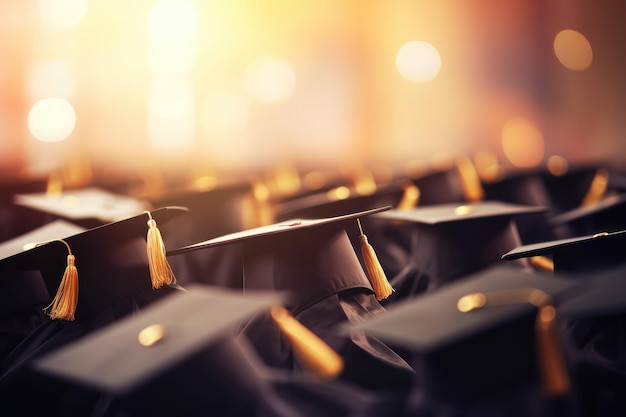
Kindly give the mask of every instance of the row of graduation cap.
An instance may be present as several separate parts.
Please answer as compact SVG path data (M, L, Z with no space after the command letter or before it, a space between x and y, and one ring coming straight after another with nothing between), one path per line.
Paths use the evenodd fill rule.
M564 410L582 415L620 415L623 411L624 370L621 314L624 303L619 288L624 249L621 178L602 168L585 169L562 178L551 178L534 171L485 185L460 165L455 169L380 186L374 193L329 200L331 189L274 202L275 224L244 229L241 219L253 189L247 182L151 201L157 209L144 213L143 203L91 189L75 190L59 199L22 194L10 208L21 216L43 222L43 227L6 242L1 265L5 290L3 361L0 383L4 404L35 412L113 415L127 413L195 414L197 410L220 409L227 415L390 415L486 415L547 414ZM304 326L296 332L311 331L338 355L341 363L324 378L310 370L305 359L324 348L303 354L276 317L276 305L281 305ZM75 320L51 319L40 312L58 292L68 253L74 255L80 275ZM170 249L167 257L179 281L154 290L146 246L158 234L157 223ZM395 292L388 297L375 293L361 229L366 233ZM147 348L139 343L136 336L156 323L163 339ZM47 241L58 239L17 254L24 242ZM131 212L136 215L108 223L101 218L108 211L112 217ZM82 212L94 204L80 204L93 198L99 206L97 216ZM64 198L79 198L74 210L63 205ZM326 352L321 364L338 363Z

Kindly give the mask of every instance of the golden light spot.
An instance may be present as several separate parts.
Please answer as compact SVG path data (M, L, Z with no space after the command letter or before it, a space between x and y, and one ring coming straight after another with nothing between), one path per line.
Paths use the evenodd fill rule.
M46 27L54 29L69 29L79 24L86 16L88 5L86 0L39 0L39 16L42 24Z
M296 77L295 72L290 64L283 60L274 58L262 58L252 63L248 68L245 74L245 84L248 92L254 99L262 103L269 104L279 103L286 100L294 93L296 84Z
M558 60L562 65L571 70L580 71L587 69L591 65L593 58L593 54L591 45L584 35L574 30L566 29L558 33L554 40L554 50Z
M567 159L561 156L557 155L553 155L548 158L547 163L547 168L550 173L555 176L561 176L567 173L569 166Z
M350 195L350 191L348 187L342 186L340 186L328 191L327 196L329 200L333 201L338 200L342 200L347 199Z
M327 181L325 174L319 171L311 171L303 176L302 181L303 185L305 188L313 190L323 188Z
M138 340L141 345L146 347L150 347L154 345L163 340L166 336L166 330L164 326L159 324L155 324L147 327L141 330L138 335Z
M469 294L462 297L458 300L457 305L457 309L461 312L465 313L482 307L486 304L486 296L481 293L472 293L474 294Z
M192 2L188 1L177 2L167 1L160 1L152 6L148 16L148 30L153 40L166 44L171 44L187 42L191 40L197 31L198 23L197 11Z
M73 106L66 100L59 98L48 98L37 101L31 108L28 115L28 126L30 131L37 140L44 142L58 142L67 138L72 132L75 126L76 120L76 115Z
M455 215L459 215L458 216L470 214L473 212L473 207L469 205L460 205L462 206L457 206L454 211Z
M544 141L541 133L532 121L521 117L515 117L506 122L502 130L502 144L505 155L513 165L519 168L529 168L537 166L541 161L544 155Z
M441 59L439 53L435 47L427 42L419 41L412 41L403 45L399 50L396 56L396 66L402 77L411 82L418 83L424 83L433 80L439 73L441 66Z

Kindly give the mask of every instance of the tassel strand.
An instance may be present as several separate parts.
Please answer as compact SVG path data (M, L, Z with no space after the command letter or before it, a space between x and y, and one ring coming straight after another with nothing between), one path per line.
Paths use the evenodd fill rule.
M44 311L51 310L46 314L53 319L59 319L71 321L75 320L75 312L78 300L79 287L78 282L78 272L75 263L75 256L73 255L69 246L64 240L58 240L66 245L69 253L67 257L67 265L65 269L64 274L56 294L51 304L44 309Z
M363 232L359 218L357 220L360 234L359 239L361 246L362 254L367 271L375 293L377 300L382 300L388 298L394 291L393 287L390 284L373 248L369 243L367 237Z
M148 227L147 238L147 252L150 274L153 288L156 289L160 288L164 285L171 285L176 283L176 278L166 258L166 249L159 229L155 221L152 217L150 211L145 211L149 218L147 223Z

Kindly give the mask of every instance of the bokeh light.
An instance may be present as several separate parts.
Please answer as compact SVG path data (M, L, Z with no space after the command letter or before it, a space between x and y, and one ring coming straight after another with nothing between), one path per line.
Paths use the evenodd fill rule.
M69 29L74 27L83 21L87 13L88 5L87 0L39 0L39 16L43 26L53 29Z
M206 99L200 109L200 118L199 123L203 132L208 135L219 137L231 135L240 132L246 127L249 111L247 102L241 97L231 93L222 92L213 94Z
M441 61L440 54L434 46L426 42L420 41L412 41L403 45L399 50L396 56L396 66L402 77L411 82L418 83L424 83L433 80L439 73L441 66Z
M531 168L536 166L541 162L544 155L544 142L542 134L537 127L531 120L521 117L516 117L507 121L503 127L501 140L504 153L513 166L520 168Z
M568 69L576 71L581 71L586 69L591 65L593 58L593 54L591 45L584 35L574 30L567 29L562 31L557 34L554 40L554 51L560 63Z
M198 18L197 11L192 2L188 1L181 2L167 1L160 1L151 8L148 18L148 26L149 32L153 40L166 44L174 44L186 42L194 36L197 30L198 24Z
M296 78L295 71L289 63L283 60L275 58L261 58L250 64L245 73L245 83L248 93L256 100L262 103L270 104L278 103L284 101L294 93L296 85Z
M194 108L194 91L189 81L181 78L164 78L155 80L150 87L148 103L149 110L151 115L158 118L173 120L178 119L192 112Z
M75 92L75 70L69 61L59 60L49 60L47 61L39 61L32 64L28 80L28 90L29 96L32 100L36 100L46 97L57 97L72 98Z
M569 164L566 158L562 156L558 155L553 155L548 158L547 163L547 168L550 173L555 176L561 176L567 173L569 169Z
M74 108L67 100L59 98L46 98L38 101L31 108L28 115L28 126L31 133L38 140L44 142L58 142L67 138L73 132L76 122L76 116Z

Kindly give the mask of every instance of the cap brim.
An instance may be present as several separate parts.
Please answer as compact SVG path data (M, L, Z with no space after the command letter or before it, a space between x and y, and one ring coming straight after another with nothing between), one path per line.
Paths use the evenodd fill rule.
M251 229L222 236L180 248L168 251L168 255L175 255L226 244L232 244L250 240L268 237L273 235L293 232L317 227L345 222L391 209L391 205L374 209L329 218L311 219L294 219L279 223Z

